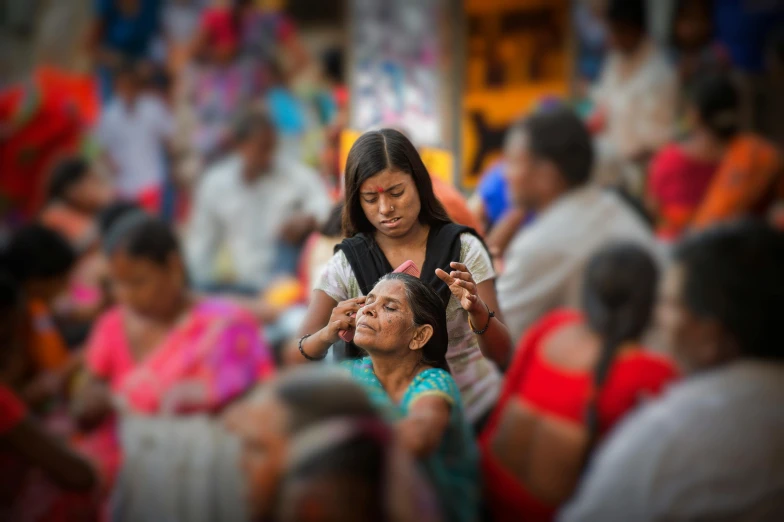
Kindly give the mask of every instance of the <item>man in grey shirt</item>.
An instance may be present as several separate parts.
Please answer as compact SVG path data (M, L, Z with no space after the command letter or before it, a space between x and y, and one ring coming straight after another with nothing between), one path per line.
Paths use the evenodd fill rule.
M658 317L667 343L688 375L658 400L627 418L598 452L576 497L559 515L562 522L591 521L784 521L784 300L784 235L760 223L743 222L721 227L692 238L677 248L675 262L663 280Z

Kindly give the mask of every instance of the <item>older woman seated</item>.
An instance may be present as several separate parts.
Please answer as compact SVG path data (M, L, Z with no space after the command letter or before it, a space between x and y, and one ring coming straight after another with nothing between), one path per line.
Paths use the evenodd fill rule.
M354 343L369 354L366 358L345 362L352 375L367 391L374 402L396 426L401 443L412 454L417 457L436 489L445 519L453 521L468 521L477 519L478 501L478 452L464 414L458 386L447 370L446 354L448 337L444 305L439 297L427 284L410 275L393 273L384 276L367 296L365 303L357 315ZM339 330L347 328L344 320L335 320L326 329L337 339Z

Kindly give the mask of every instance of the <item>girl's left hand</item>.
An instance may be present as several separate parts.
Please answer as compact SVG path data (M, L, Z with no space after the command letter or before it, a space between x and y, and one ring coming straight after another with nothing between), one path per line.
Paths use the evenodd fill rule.
M454 270L448 273L440 269L436 269L436 274L449 288L453 295L460 303L462 308L470 313L471 311L481 307L481 302L478 293L477 285L473 279L472 274L463 263L453 262L449 264Z

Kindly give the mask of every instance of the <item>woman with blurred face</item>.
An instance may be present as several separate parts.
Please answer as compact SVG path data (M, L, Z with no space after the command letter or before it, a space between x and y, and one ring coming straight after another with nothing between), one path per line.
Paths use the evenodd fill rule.
M366 296L378 279L410 259L421 270L421 280L438 294L446 311L450 334L446 359L466 405L466 414L472 423L480 424L497 398L501 375L495 366L505 367L512 342L498 310L496 294L493 281L495 277L490 256L475 231L452 223L434 194L430 177L415 148L403 134L390 128L366 133L358 139L349 153L346 172L346 205L343 216L344 235L348 238L339 245L312 297L308 316L301 329L300 353L293 349L290 359L300 361L323 359L332 344L338 340L337 330L352 330L357 326L353 316L365 301Z
M76 402L75 413L85 429L101 425L92 447L110 479L119 458L119 447L111 443L113 428L110 420L116 403L132 413L144 415L182 415L190 413L216 413L233 400L273 373L271 354L259 336L257 326L251 316L233 305L214 299L199 299L190 293L177 241L169 226L140 212L127 214L113 225L104 242L110 265L111 281L119 306L105 314L94 328L85 356L88 378Z

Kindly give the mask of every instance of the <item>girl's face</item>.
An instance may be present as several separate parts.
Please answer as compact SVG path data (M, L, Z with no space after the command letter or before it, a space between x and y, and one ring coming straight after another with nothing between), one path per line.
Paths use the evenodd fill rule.
M140 315L147 317L160 317L168 314L182 298L183 294L186 290L184 271L180 256L172 252L165 264L160 264L148 259L133 257L120 250L110 258L110 268L111 280L115 298L121 304L128 307Z
M361 206L368 220L381 234L391 237L402 237L409 233L419 222L421 204L418 192L412 176L402 172L386 170L367 179L361 184L359 197Z
M393 280L387 280L379 282L368 295L364 306L357 315L356 330L353 343L371 353L398 354L405 355L408 350L417 351L425 345L432 335L433 330L430 325L418 326L414 324L413 314L407 299L404 285L401 281Z

